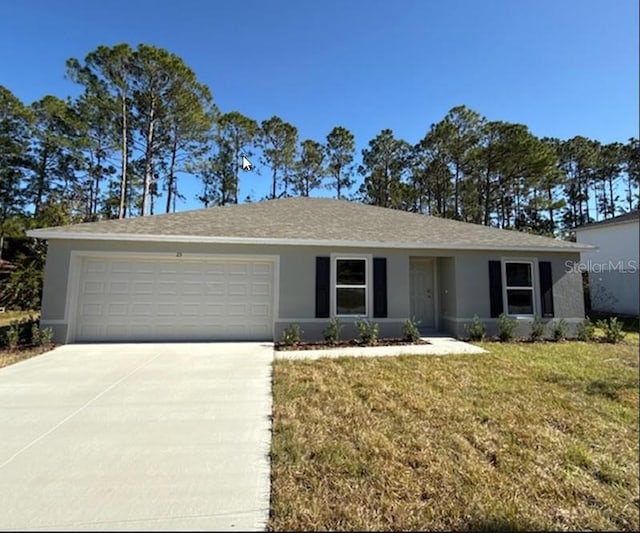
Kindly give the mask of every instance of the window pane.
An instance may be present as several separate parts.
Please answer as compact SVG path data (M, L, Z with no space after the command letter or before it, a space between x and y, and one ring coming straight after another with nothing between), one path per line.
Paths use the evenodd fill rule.
M337 288L337 315L363 315L366 313L365 302L365 288Z
M527 263L505 263L506 270L507 286L526 287L532 287L531 264Z
M365 260L358 259L340 260L337 260L337 267L336 280L338 285L364 285L366 282L365 266L366 264Z
M508 314L512 314L516 315L520 314L525 315L533 315L533 291L527 290L508 289L507 292L508 310Z

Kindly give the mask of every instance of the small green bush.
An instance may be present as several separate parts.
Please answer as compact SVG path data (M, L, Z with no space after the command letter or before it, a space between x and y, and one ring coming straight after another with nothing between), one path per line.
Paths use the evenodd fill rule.
M300 328L297 324L293 323L288 326L283 330L281 338L282 343L288 346L297 345L300 341L301 332Z
M541 319L538 315L535 315L532 324L531 328L530 337L529 337L532 342L536 342L541 340L543 338L545 326Z
M33 322L31 330L31 341L34 346L47 346L52 344L53 338L53 331L51 328L47 328L41 329L37 322Z
M599 320L596 325L604 332L606 342L610 343L615 344L623 340L626 334L623 330L623 323L618 321L617 317L611 317L607 320Z
M418 327L418 322L413 319L408 319L403 322L401 333L404 340L408 342L415 342L420 339L421 336Z
M357 319L355 322L356 328L358 329L361 341L366 345L375 345L377 342L379 334L379 325L376 323L371 323L365 319Z
M553 332L553 336L554 340L558 342L562 341L566 339L567 323L564 319L561 319L554 324Z
M579 325L577 329L576 338L581 341L594 341L596 334L596 328L595 324L591 321L588 315L583 322L583 323Z
M483 340L486 334L486 328L485 324L481 321L477 314L475 314L472 319L471 323L464 326L467 333L471 341L479 341Z
M5 343L6 347L10 350L16 350L20 344L20 322L13 322L6 331L5 336Z
M335 317L330 319L329 323L327 327L323 332L325 341L331 344L335 344L339 339L340 331L342 330L343 326L339 318Z
M500 341L504 342L508 342L512 341L514 337L514 333L518 323L516 319L509 317L503 313L501 313L498 320L498 337Z

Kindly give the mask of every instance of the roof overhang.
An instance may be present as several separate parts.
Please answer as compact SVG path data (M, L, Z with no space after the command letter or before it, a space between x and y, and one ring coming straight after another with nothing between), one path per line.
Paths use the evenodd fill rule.
M586 244L575 244L571 246L538 246L524 245L516 246L414 242L362 241L299 239L237 237L207 236L111 233L69 232L52 231L44 229L27 231L27 235L35 238L51 240L133 241L134 242L160 242L230 244L266 245L339 247L362 248L419 249L458 250L478 250L545 252L573 252L590 251L597 247Z
M615 221L604 221L601 223L594 223L581 226L575 228L574 231L577 232L589 231L618 226L632 224L637 226L639 223L639 219L625 219L627 220Z

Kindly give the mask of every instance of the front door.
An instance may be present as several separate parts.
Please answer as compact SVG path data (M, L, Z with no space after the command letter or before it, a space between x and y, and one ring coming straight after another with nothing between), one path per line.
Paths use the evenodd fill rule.
M410 304L411 318L417 321L419 329L435 329L434 310L434 272L433 259L413 258L410 261Z

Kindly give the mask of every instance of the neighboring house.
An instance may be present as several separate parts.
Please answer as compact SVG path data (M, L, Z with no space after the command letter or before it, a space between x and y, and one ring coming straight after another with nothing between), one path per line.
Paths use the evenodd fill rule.
M152 216L98 222L29 231L30 236L49 240L42 307L42 325L53 328L58 342L188 340L278 340L284 328L297 322L307 340L320 338L331 317L339 317L345 325L344 336L355 336L354 319L364 317L379 324L382 336L400 336L403 321L415 317L424 333L439 331L461 336L475 314L487 323L490 334L496 331L497 318L503 311L519 319L521 334L527 334L534 314L547 321L564 318L570 328L584 319L581 275L566 265L578 261L584 245L516 232L333 199L291 198Z
M639 284L640 272L639 252L640 242L640 211L636 210L604 221L588 224L575 229L577 242L596 246L598 249L581 253L581 269L588 274L591 306L594 311L636 316L640 315L640 288Z

